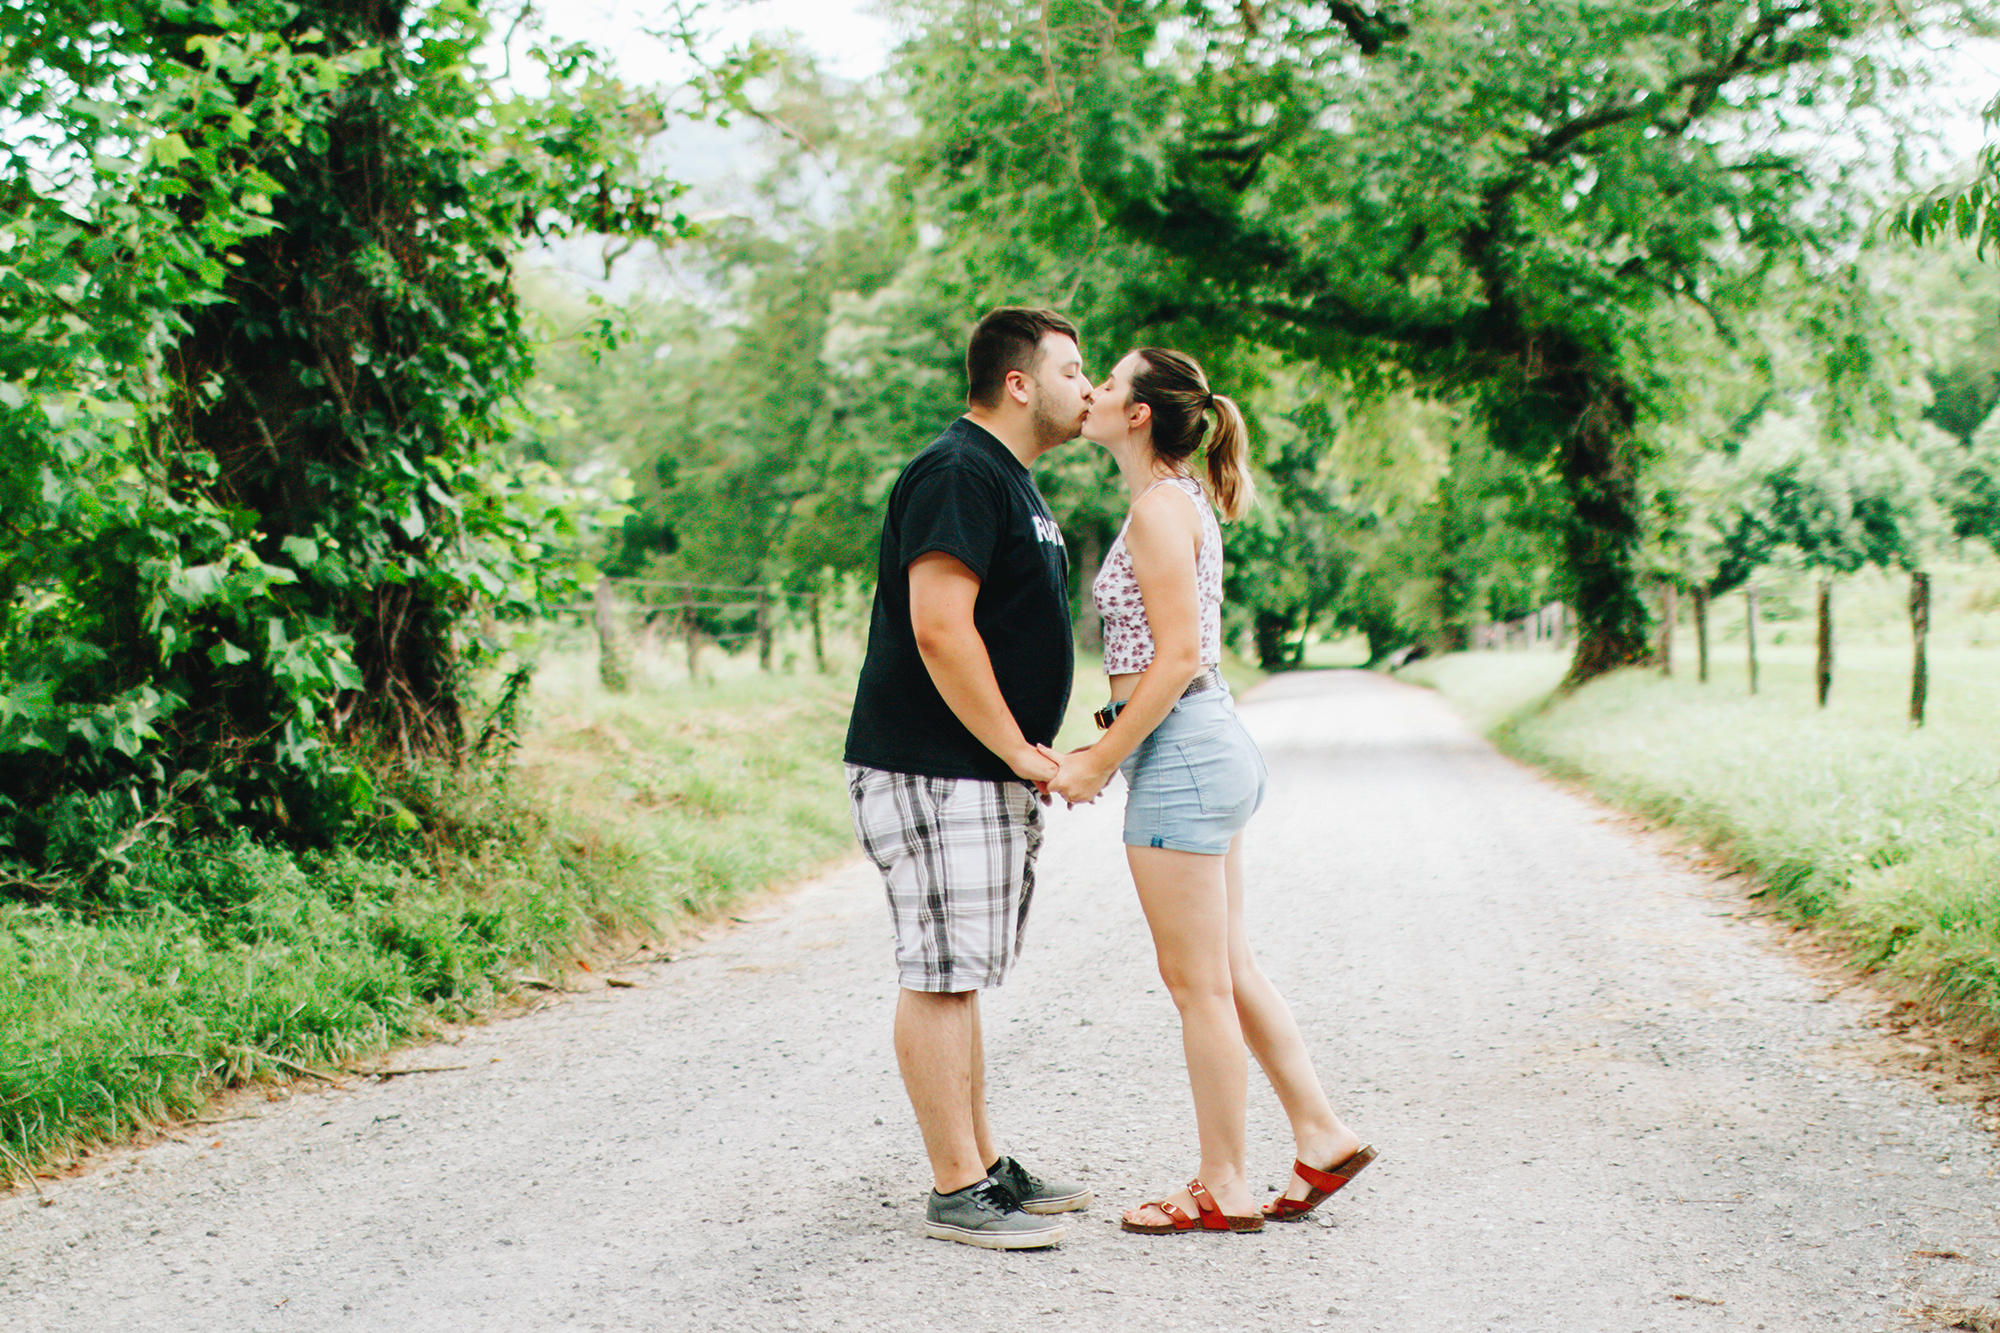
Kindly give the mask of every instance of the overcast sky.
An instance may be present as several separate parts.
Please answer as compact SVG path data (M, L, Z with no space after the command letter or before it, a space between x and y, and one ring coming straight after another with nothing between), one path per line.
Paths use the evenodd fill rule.
M863 80L884 68L897 32L878 15L874 0L705 0L695 27L712 36L710 49L718 55L756 33L789 30L820 58L823 68L848 79ZM614 54L620 74L632 84L680 83L692 70L672 44L647 33L666 24L662 0L539 0L540 19L545 37L583 41ZM1927 91L1949 164L1933 160L1933 170L1956 174L1989 136L1979 111L2000 92L2000 43L1958 41L1925 57L1938 77ZM680 179L727 191L727 179L746 167L745 151L750 141L746 134L690 124L677 127L664 148L663 167ZM593 247L563 247L556 265L589 282L588 270L598 267Z
M798 35L831 72L861 80L883 68L896 33L879 15L872 0L705 0L696 27L713 34L717 52L760 31L788 30ZM685 77L686 67L669 44L645 34L647 29L663 26L664 5L654 0L541 0L539 7L546 33L564 38L584 40L615 53L622 73L634 83L664 82ZM1937 106L1951 149L1969 157L1988 135L1977 112L2000 91L2000 43L1958 41L1932 53L1939 80L1933 91L1956 105Z
M702 7L695 27L715 34L718 51L761 31L789 30L797 34L831 72L859 81L883 68L894 36L889 26L874 15L871 0L709 0ZM662 82L684 77L686 68L668 44L646 35L647 30L664 27L666 5L627 0L544 0L538 5L547 34L583 41L615 53L622 73L634 83Z

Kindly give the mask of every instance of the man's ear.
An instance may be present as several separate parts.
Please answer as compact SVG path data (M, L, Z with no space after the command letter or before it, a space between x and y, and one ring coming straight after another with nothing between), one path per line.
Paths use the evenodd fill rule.
M1005 391L1012 400L1025 406L1030 402L1032 391L1031 380L1026 372L1016 370L1007 372L1004 382Z

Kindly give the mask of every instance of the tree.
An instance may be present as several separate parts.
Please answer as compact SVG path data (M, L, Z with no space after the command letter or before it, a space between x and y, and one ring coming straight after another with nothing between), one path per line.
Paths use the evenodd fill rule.
M1982 541L2000 554L2000 406L1996 408L1963 445L1938 431L1929 437L1922 452L1935 483L1935 498L1949 520L1954 539Z
M1859 177L1825 168L1797 127L1815 123L1814 106L1876 106L1898 80L1874 39L1900 7L1846 4L1551 7L1470 3L1441 7L1288 4L1202 8L1004 3L913 8L918 34L899 58L908 103L922 124L916 158L953 262L987 295L1062 299L1088 326L1215 351L1250 342L1352 377L1360 393L1399 383L1467 396L1494 446L1552 473L1566 503L1561 542L1582 631L1571 682L1646 654L1648 638L1638 562L1650 425L1673 405L1672 371L1652 345L1662 311L1696 309L1731 336L1781 281L1827 292L1807 313L1819 321L1837 395L1869 388L1864 305L1840 279Z
M673 185L639 169L639 130L664 125L662 106L619 87L584 49L537 50L553 89L544 100L504 98L473 63L490 24L465 4L421 10L354 0L142 0L106 5L43 0L0 9L0 181L9 279L0 290L0 737L0 853L29 864L114 873L118 851L181 805L209 821L321 838L369 801L369 788L333 737L415 758L456 755L463 737L459 670L481 650L470 612L525 613L577 573L561 546L588 506L544 472L502 467L492 454L532 363L511 288L512 257L524 242L577 230L665 236L680 226Z
M1787 551L1819 575L1817 695L1822 708L1827 702L1832 670L1831 577L1869 566L1917 571L1938 527L1930 474L1917 451L1896 439L1859 441L1843 447L1827 440L1819 422L1798 413L1759 410L1733 451L1712 456L1690 496L1705 510L1692 526L1706 529L1706 539L1692 540L1693 558L1710 571L1702 583L1709 595L1721 595L1745 583L1755 569Z
M1974 242L1982 258L1991 250L2000 253L2000 144L1988 144L1977 156L1970 172L1963 178L1940 185L1924 195L1904 204L1893 217L1893 228L1919 245L1932 244L1951 237ZM2000 124L2000 96L1987 106L1985 117L1989 125Z

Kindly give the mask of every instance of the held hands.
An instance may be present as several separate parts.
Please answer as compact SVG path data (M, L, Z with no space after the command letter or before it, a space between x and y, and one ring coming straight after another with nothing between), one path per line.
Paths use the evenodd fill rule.
M1070 807L1093 802L1108 782L1111 770L1100 765L1093 747L1087 746L1058 757L1058 773L1047 784L1047 790L1054 796L1062 797Z
M1049 784L1056 776L1059 766L1059 756L1046 746L1031 745L1014 758L1010 765L1013 772L1033 785L1042 802L1047 805L1050 801Z
M1108 782L1111 770L1100 768L1090 747L1083 747L1064 755L1045 745L1036 744L1019 756L1011 766L1016 775L1032 783L1044 803L1049 804L1056 797L1061 797L1070 807L1093 802Z

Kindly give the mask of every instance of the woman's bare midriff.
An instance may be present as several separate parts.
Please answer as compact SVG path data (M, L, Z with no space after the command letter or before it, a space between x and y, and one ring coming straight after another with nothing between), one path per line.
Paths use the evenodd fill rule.
M1135 672L1113 674L1108 677L1109 700L1113 702L1124 702L1129 700L1145 672Z

